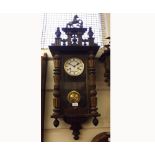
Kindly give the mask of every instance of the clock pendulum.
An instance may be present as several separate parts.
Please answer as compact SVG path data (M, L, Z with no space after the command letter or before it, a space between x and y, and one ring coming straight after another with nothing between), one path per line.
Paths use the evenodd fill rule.
M67 96L68 102L71 103L78 103L80 100L80 93L74 90L72 91L70 91Z
M54 76L53 107L54 105L53 112L51 118L55 118L53 123L56 128L59 124L59 119L63 119L67 123L71 125L71 130L73 130L74 139L77 140L79 139L80 129L82 128L81 125L85 122L91 117L93 117L93 124L97 126L98 122L97 117L101 115L97 111L97 101L96 80L95 82L96 77L95 72L96 72L95 65L95 56L99 48L99 47L94 41L92 29L93 28L89 27L88 32L88 39L82 39L82 37L87 30L87 28L83 28L83 23L81 19L78 19L78 16L76 15L73 20L67 24L65 28L62 28L62 31L67 35L67 39L61 39L61 32L58 26L56 33L55 43L48 47L49 48L54 60Z

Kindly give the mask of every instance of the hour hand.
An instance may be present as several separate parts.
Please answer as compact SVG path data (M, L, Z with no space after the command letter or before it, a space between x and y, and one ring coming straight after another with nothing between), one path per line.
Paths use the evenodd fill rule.
M79 62L75 65L74 66L74 67L78 66L80 63Z
M80 64L79 61L76 65L76 66Z

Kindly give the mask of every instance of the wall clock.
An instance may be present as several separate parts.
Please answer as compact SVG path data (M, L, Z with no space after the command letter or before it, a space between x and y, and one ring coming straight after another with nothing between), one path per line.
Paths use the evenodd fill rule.
M58 26L56 33L55 43L50 46L49 47L54 60L54 81L53 104L54 108L51 118L55 118L54 119L53 123L56 128L59 124L59 120L63 120L67 123L71 125L71 130L73 130L72 134L74 135L74 139L78 141L82 123L86 122L89 118L93 117L93 124L97 126L98 122L97 117L101 115L97 111L97 98L95 70L95 56L99 48L100 47L96 44L94 42L93 34L91 26L88 30L88 39L82 39L83 34L87 31L87 28L83 28L83 20L79 19L77 15L75 15L72 21L66 24L66 27L62 28L63 33L67 34L67 39L61 39L61 32Z

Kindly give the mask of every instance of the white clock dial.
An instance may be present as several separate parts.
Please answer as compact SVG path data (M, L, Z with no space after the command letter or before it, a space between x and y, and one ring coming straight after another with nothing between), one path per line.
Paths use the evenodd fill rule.
M64 65L64 70L65 68L66 73L72 76L79 76L84 70L84 64L82 60L78 58L71 58L67 60Z

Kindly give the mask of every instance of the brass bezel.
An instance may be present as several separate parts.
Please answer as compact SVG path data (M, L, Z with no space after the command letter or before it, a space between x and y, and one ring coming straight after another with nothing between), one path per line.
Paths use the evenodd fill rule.
M79 103L79 102L81 98L80 93L74 90L72 91L70 91L67 96L67 99L69 103ZM76 98L75 101L73 101L70 99L70 95L71 95L74 94L78 95L78 96L77 100Z

